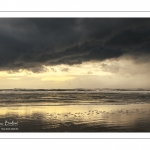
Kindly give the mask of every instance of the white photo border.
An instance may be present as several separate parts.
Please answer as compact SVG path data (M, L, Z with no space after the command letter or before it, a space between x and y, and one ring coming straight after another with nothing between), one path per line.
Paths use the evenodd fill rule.
M106 10L104 7L103 11L94 11L92 8L91 11L87 11L85 8L82 12L80 8L79 11L69 11L65 9L63 10L65 11L54 11L56 10L50 11L45 11L42 9L37 9L37 8L32 11L28 8L26 12L25 9L21 9L22 7L16 9L10 9L10 7L12 8L11 4L9 4L9 8L6 6L6 8L0 10L0 18L150 18L150 11L148 11L147 7L149 7L149 5L147 5L146 9L143 9L143 4L141 9L138 12L135 8L133 12L129 9L125 9L128 11L120 11L120 9L115 9L112 11L104 11ZM0 135L0 139L27 139L38 139L36 138L43 139L93 139L150 139L150 133L127 133L129 132L123 133L106 133L102 132L92 133L83 133L85 132L79 133L56 133L52 132L42 133L3 133L1 131ZM4 4L0 6L2 7L5 4L7 0L5 0ZM138 4L138 9L140 5L141 4ZM58 8L57 10L62 10Z

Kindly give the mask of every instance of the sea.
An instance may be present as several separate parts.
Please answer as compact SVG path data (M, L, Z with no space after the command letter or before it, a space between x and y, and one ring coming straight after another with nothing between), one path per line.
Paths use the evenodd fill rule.
M129 90L125 89L0 89L0 132L150 132L150 90L144 89Z

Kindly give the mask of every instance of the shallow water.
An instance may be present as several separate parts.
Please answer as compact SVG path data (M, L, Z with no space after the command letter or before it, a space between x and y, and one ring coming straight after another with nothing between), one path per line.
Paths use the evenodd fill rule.
M140 92L123 91L119 92L109 92L91 92L79 91L75 92L41 91L15 91L10 92L0 92L0 131L3 132L150 132L150 92L146 91ZM15 124L10 124L13 122Z

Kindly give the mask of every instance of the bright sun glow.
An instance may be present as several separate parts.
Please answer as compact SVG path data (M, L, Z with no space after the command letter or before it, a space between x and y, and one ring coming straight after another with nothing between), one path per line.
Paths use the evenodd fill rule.
M149 74L145 75L144 74L145 71L147 71L147 68L150 64L135 64L131 61L121 58L123 59L117 60L108 60L101 62L86 62L81 64L75 65L69 66L71 65L65 65L47 66L43 66L44 70L43 72L34 72L27 70L20 69L20 70L15 72L11 71L1 71L0 74L0 88L108 88L106 87L115 88L121 87L128 88L129 83L135 83L129 86L132 88L136 87L145 86L145 85L148 87L150 83L148 82ZM140 80L141 76L145 80ZM140 72L139 74L139 70L140 68ZM131 86L134 85L133 87Z

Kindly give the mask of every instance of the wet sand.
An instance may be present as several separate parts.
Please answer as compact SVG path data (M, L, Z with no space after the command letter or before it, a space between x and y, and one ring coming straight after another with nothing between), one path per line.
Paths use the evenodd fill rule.
M63 105L45 106L47 105L41 106L34 106L30 105L26 106L4 106L0 108L0 132L150 132L150 104L148 103L140 104L114 105L75 105ZM11 121L18 122L18 124L13 126L9 126L4 124Z

